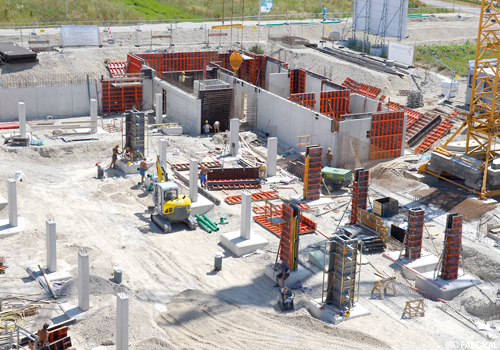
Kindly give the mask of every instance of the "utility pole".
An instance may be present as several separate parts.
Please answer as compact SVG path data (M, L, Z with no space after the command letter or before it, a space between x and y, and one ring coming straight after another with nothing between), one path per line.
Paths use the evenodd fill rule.
M68 20L68 0L65 1L66 9L66 20Z
M223 0L223 6L222 21L222 25L224 25L224 21L225 7L225 0Z
M257 48L260 44L260 28L261 12L261 0L258 0L258 10L259 8L258 17L258 41Z

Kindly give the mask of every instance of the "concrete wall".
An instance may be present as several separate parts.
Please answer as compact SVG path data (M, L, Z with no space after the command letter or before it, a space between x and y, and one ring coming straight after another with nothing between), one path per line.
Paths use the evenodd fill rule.
M142 110L154 109L156 89L155 88L154 80L152 79L144 79L143 82L144 83L143 88L143 106Z
M308 73L306 73L305 89L305 93L310 93L314 92L315 94L315 111L319 112L320 104L320 97L322 89L322 79L319 79L319 78Z
M373 99L355 93L350 95L350 113L353 114L372 112L376 112L378 107L379 102ZM381 111L386 111L389 109L384 105L382 105Z
M365 114L350 115L346 116L344 120L339 123L339 129L336 147L334 150L335 156L335 166L339 166L347 168L353 169L357 166L354 157L354 152L357 156L357 157L362 166L369 161L370 139L368 132L371 130L371 121L372 113L363 113Z
M265 89L269 91L270 89L270 76L271 74L280 73L288 73L287 69L282 68L281 65L276 62L275 62L268 60L266 61L265 82Z
M163 89L166 91L167 109L167 119L181 124L186 129L194 133L201 134L201 100L165 82L158 78L154 78L154 93L161 93Z
M85 84L81 84L65 86L32 87L18 88L0 88L0 121L10 121L18 119L18 102L25 102L26 106L26 119L43 118L47 116L62 117L90 116L90 99L97 98L96 95L96 88L95 83L90 85L90 97L89 99L89 87ZM99 100L101 102L101 84L98 82ZM99 102L100 106L103 103Z
M267 90L283 98L288 98L290 94L290 80L288 76L288 72L284 73L278 73L270 74L269 79L266 79L266 86L269 82L269 87Z

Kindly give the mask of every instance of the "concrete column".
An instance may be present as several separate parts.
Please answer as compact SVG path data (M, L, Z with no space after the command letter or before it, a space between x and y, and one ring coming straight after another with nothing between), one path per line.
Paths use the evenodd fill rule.
M156 124L160 124L163 123L162 107L163 103L162 98L162 93L156 93Z
M117 316L116 323L117 330L116 333L116 350L128 350L128 337L129 315L129 299L126 293L117 293L117 305L116 309L117 311L116 318Z
M267 176L276 176L277 155L278 139L275 137L271 137L267 139Z
M91 128L91 132L93 133L97 133L98 130L97 125L97 119L98 109L97 100L95 99L90 99L90 116L93 127Z
M192 202L196 202L197 200L198 188L198 161L195 159L190 159L189 178L189 196Z
M8 195L9 225L12 227L18 227L17 202L16 180L11 178L7 180L8 184Z
M90 277L89 272L90 268L89 263L89 255L84 251L80 251L78 254L78 294L79 308L83 311L88 311L90 307L90 303L89 296L90 298L89 287L89 283Z
M18 109L19 127L20 137L26 138L26 107L24 102L18 102Z
M243 191L242 193L241 212L240 235L241 238L246 239L250 239L251 216L251 194L247 191Z
M237 119L231 119L230 122L230 145L231 155L233 156L237 156L238 152L239 144L239 120Z
M165 139L159 139L159 154L160 158L165 165L166 167L167 157L167 140Z
M56 242L56 224L54 220L50 219L46 221L46 239L47 261L47 268L49 272L57 272L57 265Z

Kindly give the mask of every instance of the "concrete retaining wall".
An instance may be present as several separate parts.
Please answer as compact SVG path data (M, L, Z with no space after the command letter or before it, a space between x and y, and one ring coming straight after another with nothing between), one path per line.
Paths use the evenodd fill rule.
M154 85L155 93L161 93L163 89L166 91L167 111L167 119L181 124L186 129L194 133L201 134L201 100L165 82L158 78L154 78Z
M32 87L18 88L4 88L0 89L0 122L18 120L18 102L25 102L26 106L26 115L27 119L45 118L46 116L63 117L90 116L90 104L89 100L96 98L96 84L90 84L90 98L89 97L89 87L85 84L81 84L65 86ZM99 102L101 97L101 84L98 82Z

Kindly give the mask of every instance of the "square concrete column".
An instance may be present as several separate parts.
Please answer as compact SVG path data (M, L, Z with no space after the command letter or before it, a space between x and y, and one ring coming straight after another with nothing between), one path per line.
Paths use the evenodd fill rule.
M243 191L242 193L241 212L240 235L241 238L246 239L250 239L251 231L250 233L251 219L251 201L252 203L251 194L247 191Z
M162 107L163 102L162 99L162 93L156 93L156 124L160 124L163 122Z
M271 137L267 139L267 176L276 176L277 155L278 139L275 137Z
M159 139L159 154L160 158L165 165L166 167L167 157L167 140L165 139Z
M198 188L198 161L195 159L190 159L189 178L189 196L192 202L196 202L197 200Z
M93 133L97 133L98 128L97 127L97 119L98 109L97 100L95 99L90 99L90 116L92 124L91 132Z
M18 102L18 109L19 127L20 137L26 138L26 107L24 102Z
M56 224L54 220L50 219L46 221L46 238L47 260L47 268L49 272L57 272L57 265L56 242Z
M117 304L116 308L117 312L116 317L116 325L117 329L116 334L116 350L128 350L128 344L129 310L129 299L126 293L117 293Z
M90 296L89 287L90 277L89 268L90 270L89 261L89 255L84 251L80 251L78 254L78 292L79 308L83 311L89 310L90 306Z
M239 147L239 124L240 124L238 119L231 119L230 122L230 145L231 155L233 156L237 156Z
M18 226L17 203L17 197L16 180L11 178L7 180L8 184L8 195L9 225L12 227L16 227Z

